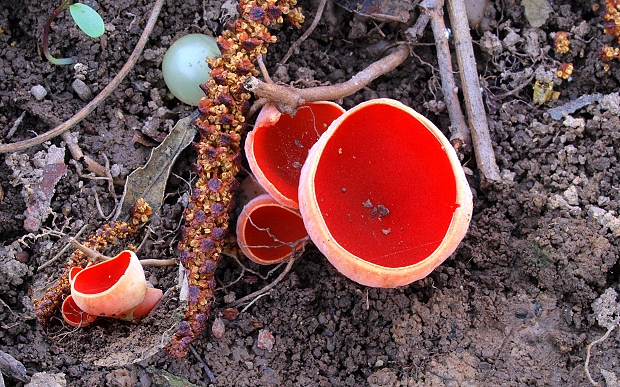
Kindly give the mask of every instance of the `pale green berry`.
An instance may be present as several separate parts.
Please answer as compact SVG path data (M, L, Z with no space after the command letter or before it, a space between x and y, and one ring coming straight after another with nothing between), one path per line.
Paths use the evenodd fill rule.
M163 77L168 88L176 98L189 105L197 106L201 98L205 96L204 92L200 89L199 85L207 82L210 78L209 73L210 69L206 62L207 57L213 58L222 55L217 46L216 41L213 37L201 34L189 34L179 39L169 48L164 57L162 64Z

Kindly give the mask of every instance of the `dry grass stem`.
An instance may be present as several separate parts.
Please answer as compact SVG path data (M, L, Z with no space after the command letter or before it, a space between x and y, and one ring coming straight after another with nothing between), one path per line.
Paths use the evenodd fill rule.
M295 43L291 45L289 49L280 62L281 65L285 64L290 57L299 50L299 48L303 42L307 39L314 30L318 24L320 20L326 5L327 0L321 0L314 18L313 21L309 27Z

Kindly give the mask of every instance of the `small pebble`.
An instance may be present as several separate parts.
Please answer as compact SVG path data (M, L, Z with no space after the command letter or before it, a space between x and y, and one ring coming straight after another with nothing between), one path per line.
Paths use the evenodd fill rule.
M24 251L22 251L15 254L15 260L16 260L21 263L28 263L29 259L30 256L28 252Z
M222 311L222 317L229 321L234 321L237 317L239 315L239 311L235 308L227 308Z
M39 85L34 85L30 90L30 92L38 102L42 100L46 97L47 93L46 89L43 86Z
M110 173L112 177L116 177L120 176L122 170L120 165L118 164L113 164L110 168Z
M225 327L224 323L222 319L218 317L214 321L212 325L212 333L215 338L220 339L224 336L225 331Z
M92 100L93 96L93 94L91 90L88 85L81 80L79 79L75 79L72 84L73 89L79 97L81 99L86 102Z
M520 309L515 312L515 317L520 319L524 319L528 317L528 312L526 310Z
M261 329L259 332L257 340L257 344L258 348L269 351L271 351L273 347L275 340L274 336L273 335L270 331L265 329Z

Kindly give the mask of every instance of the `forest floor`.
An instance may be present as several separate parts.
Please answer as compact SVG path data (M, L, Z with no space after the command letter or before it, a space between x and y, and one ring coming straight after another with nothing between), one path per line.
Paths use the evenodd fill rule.
M463 159L475 201L470 229L454 255L425 279L397 289L366 288L340 275L318 251L309 247L281 283L225 323L223 338L213 337L210 324L234 301L271 283L278 274L242 261L260 277L227 258L219 265L215 308L206 330L194 343L196 355L175 361L159 350L139 362L127 364L111 360L110 352L136 349L107 346L132 329L126 324L105 321L83 330L68 329L58 318L45 330L34 316L32 302L36 292L59 276L70 250L41 271L39 267L58 254L84 226L83 239L106 222L124 188L78 173L67 151L60 159L67 166L49 202L51 216L25 214L47 156L65 148L60 138L21 152L0 155L0 347L24 365L29 377L53 378L63 386L166 386L170 374L202 387L210 384L198 356L208 365L221 386L590 386L584 367L587 345L606 333L604 317L617 318L620 311L612 291L620 291L619 235L620 158L620 61L603 62L597 55L604 45L619 47L617 39L604 33L604 4L594 1L555 1L542 27L532 28L520 0L492 0L480 25L471 31L495 156L501 172L501 182L485 185L471 153ZM93 1L106 23L106 35L93 41L77 29L66 12L56 19L51 32L52 53L73 57L82 66L54 66L42 57L40 41L45 23L59 1L6 0L0 6L0 137L6 143L32 138L71 117L86 104L71 86L78 77L97 95L126 63L145 25L153 2L148 0ZM161 62L167 47L187 33L219 34L227 16L225 1L167 0L142 56L126 78L103 104L73 129L85 154L104 164L107 156L114 176L121 178L146 163L154 145L168 134L176 122L194 110L170 96L162 77ZM308 19L300 30L280 26L264 60L274 80L302 87L343 82L373 62L388 44L403 40L403 25L365 20L336 5L284 66L277 63L308 26L318 7L318 1L299 1ZM337 102L347 109L372 98L394 98L422 113L449 135L450 120L444 105L432 31L429 27L404 64L369 84L364 90ZM140 250L143 258L174 258L194 153L188 149L178 160L169 179L160 221L151 225L152 232ZM617 386L620 378L620 329L614 330L608 338L592 347L589 371L599 385ZM149 268L146 277L165 290L176 284L176 268ZM592 102L558 118L551 110L584 96ZM541 103L533 97L535 81L558 92L557 98ZM570 49L561 55L553 45L558 31L569 31ZM261 330L271 331L275 341L272 350L261 349L256 341ZM572 63L575 69L569 81L557 78L556 71L562 63ZM6 386L22 386L26 383L5 375ZM603 309L592 304L607 291ZM43 86L47 95L37 100L36 85ZM147 352L135 340L124 344ZM410 26L419 15L417 6L411 13ZM223 288L241 275L243 280ZM140 245L143 235L131 242Z

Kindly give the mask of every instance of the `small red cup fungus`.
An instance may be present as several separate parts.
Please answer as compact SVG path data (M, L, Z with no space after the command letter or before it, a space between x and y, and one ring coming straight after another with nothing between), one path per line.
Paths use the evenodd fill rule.
M394 100L378 99L365 102L351 109L335 121L312 148L301 172L299 195L300 210L309 235L317 247L340 272L360 284L376 287L396 287L406 285L426 276L453 253L466 233L472 213L472 194L456 153L447 139L431 122L412 109Z
M344 109L332 102L316 102L303 105L299 108L294 116L280 113L272 103L265 105L257 118L254 129L248 134L245 144L245 150L250 168L262 187L281 204L294 208L298 208L298 190L300 171L307 157L308 151L333 121L344 113Z
M282 205L267 193L253 199L244 206L242 213L238 216L236 231L238 244L244 254L253 261L260 264L275 264L288 259L296 252L300 251L309 240L302 218L297 210Z
M90 315L132 320L132 313L143 300L147 291L147 286L144 272L141 264L134 252L126 250L111 259L86 268L75 274L71 282L71 295L76 305L84 312Z
M97 317L89 314L81 310L77 305L73 299L74 298L70 295L65 298L62 304L61 311L64 321L70 325L76 327L84 327L88 325L94 321Z

